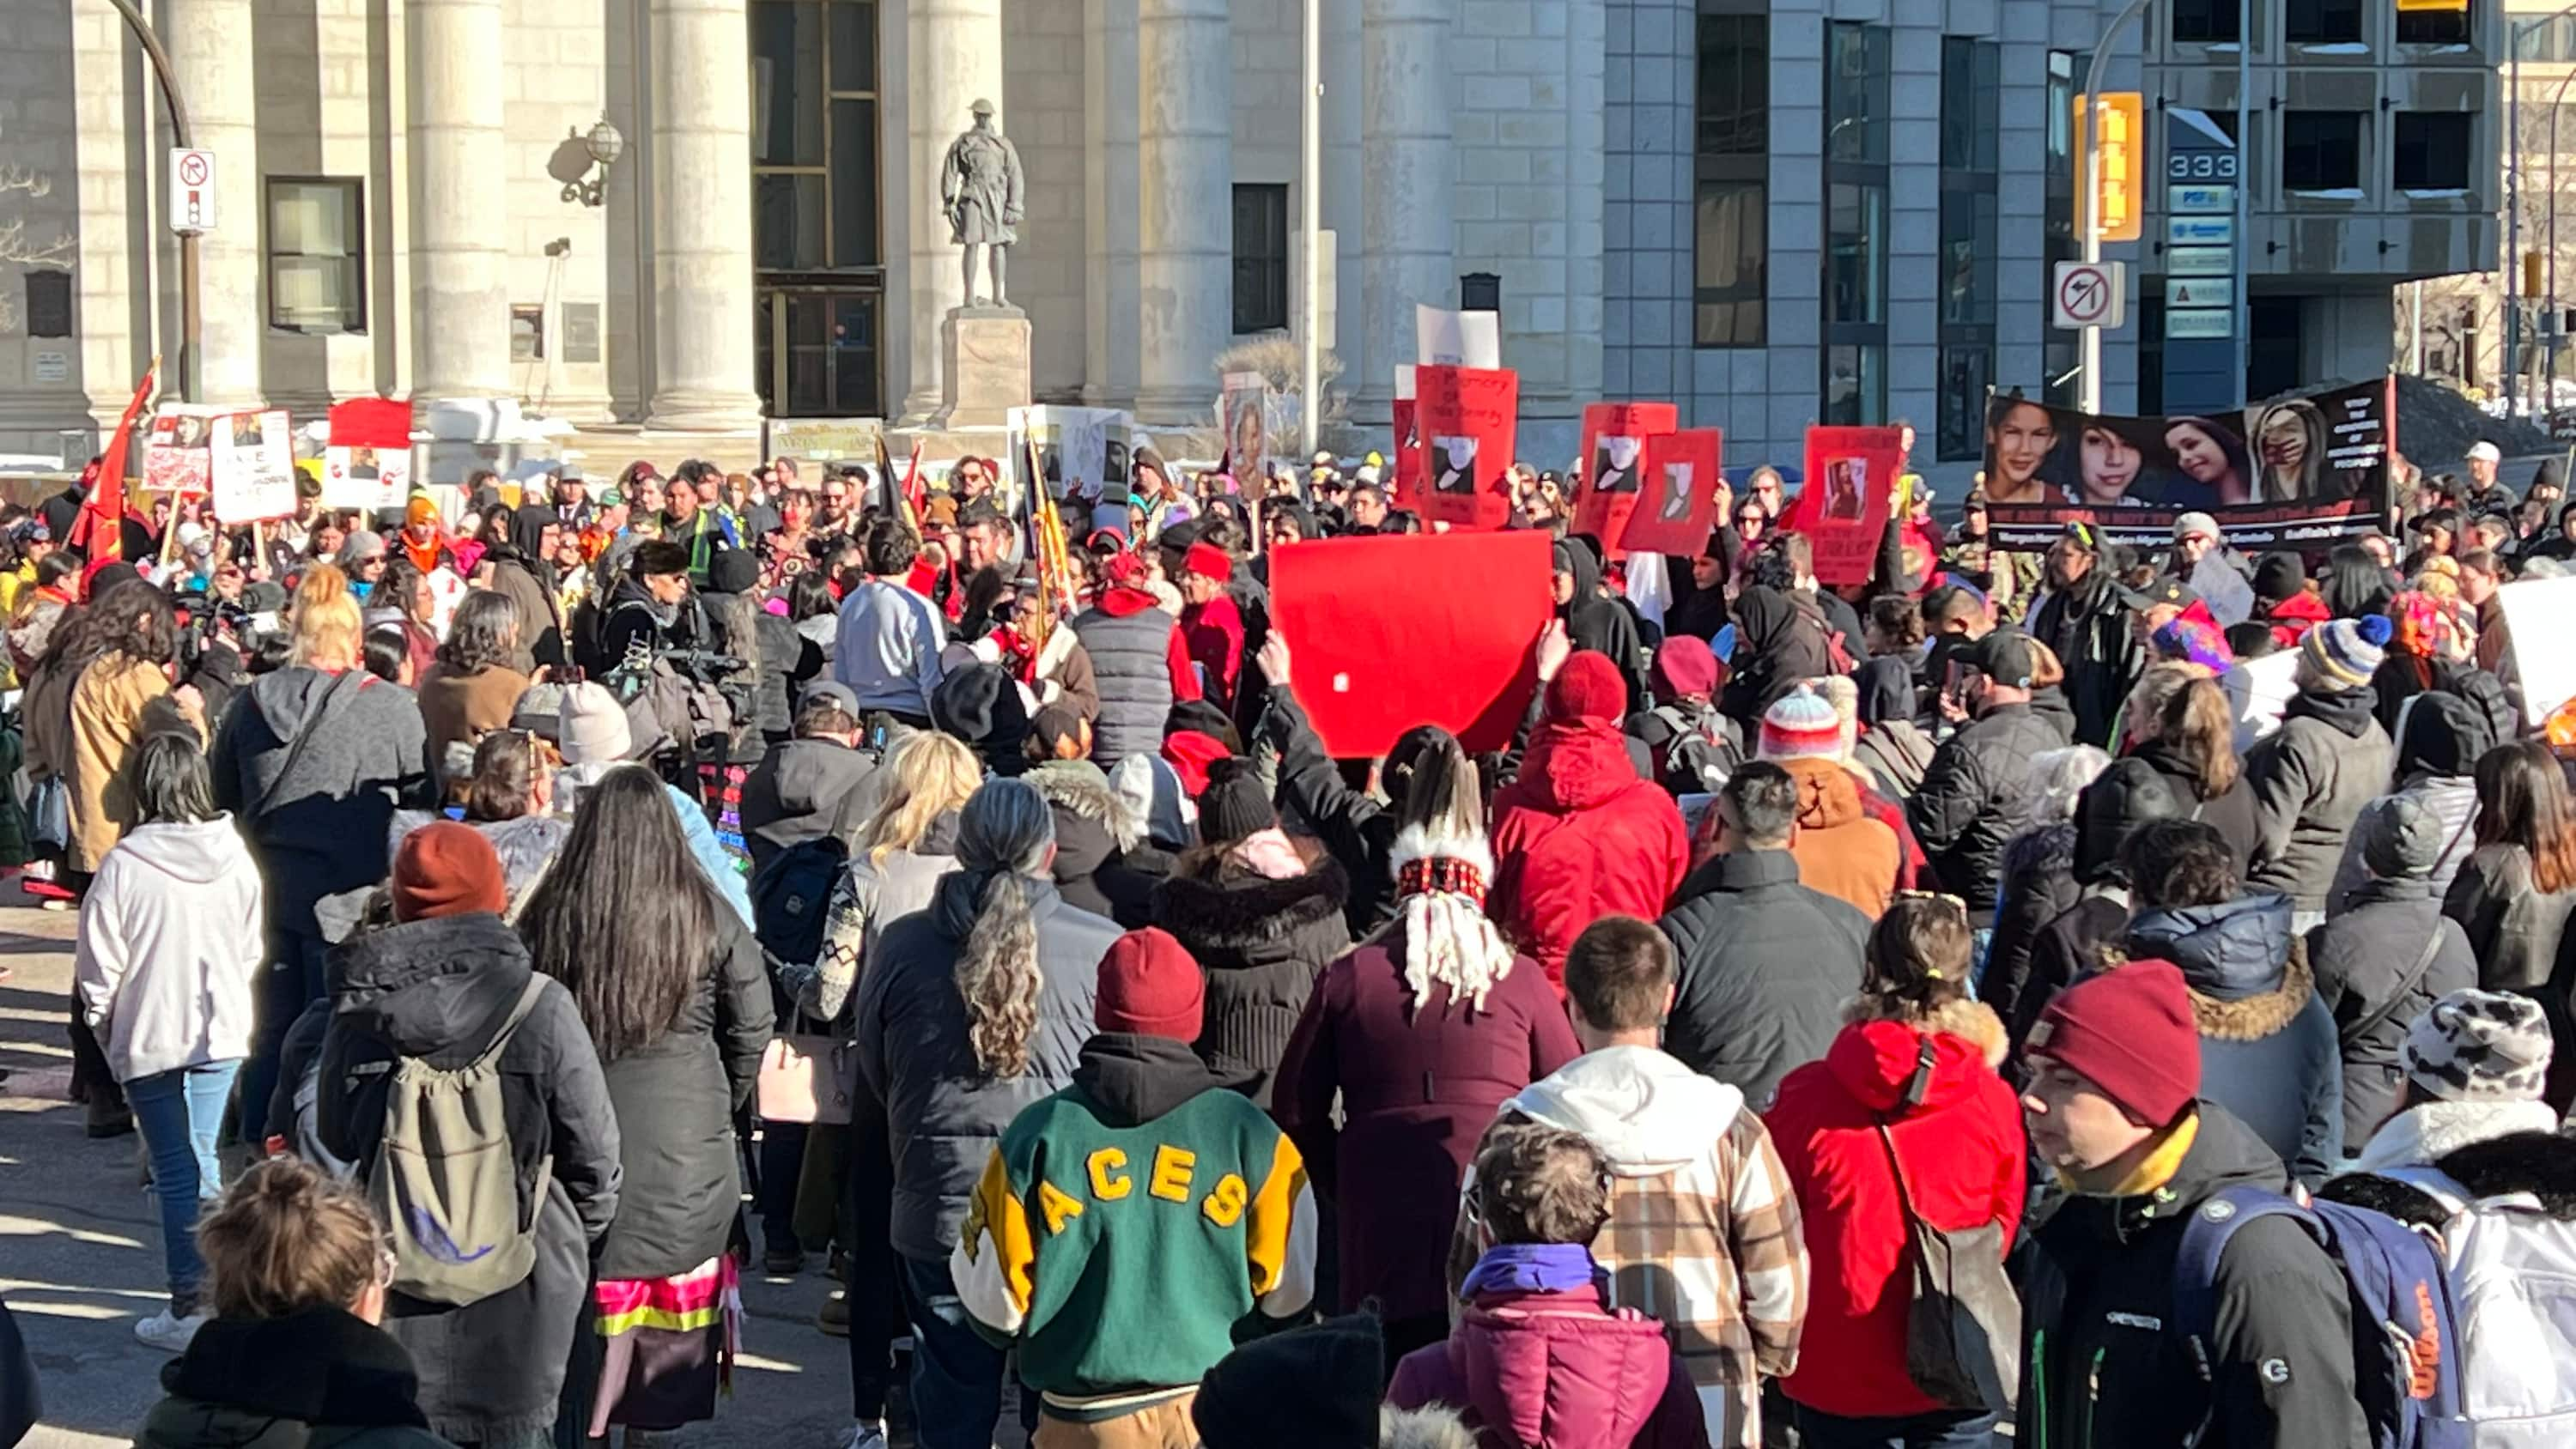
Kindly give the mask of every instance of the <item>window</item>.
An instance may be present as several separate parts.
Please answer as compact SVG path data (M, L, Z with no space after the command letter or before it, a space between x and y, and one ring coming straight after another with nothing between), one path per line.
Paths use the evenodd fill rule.
M1233 236L1232 331L1239 335L1288 327L1288 187L1284 184L1237 184L1233 188Z
M2393 185L2400 190L2417 191L2465 190L2469 186L2472 118L2466 113L2395 112L2393 143Z
M2046 296L2058 262L2077 260L2082 255L2075 239L2074 212L2073 116L2076 94L2089 77L2090 55L2052 49L2047 57L2044 258L2040 277L2042 318L2054 316ZM2041 400L2052 406L2074 407L2079 399L2080 331L2049 326L2043 332ZM2234 24L2235 8L2231 0L2227 7L2230 27Z
M2361 186L2361 139L2364 116L2361 112L2288 110L2282 113L2282 186L2293 193L2356 190Z
M1702 13L1697 19L1694 233L1694 345L1709 348L1759 347L1766 339L1769 66L1767 13Z
M1982 410L1993 369L1998 233L2000 46L1996 42L1953 36L1942 40L1939 274L1939 405L1934 439L1936 456L1941 461L1969 460L1982 454Z
M2415 9L2400 5L2395 12L2395 39L2399 44L2451 46L2469 44L2471 36L2470 9L2465 0L2461 0L2455 8ZM2549 29L2564 41L2570 23L2563 19L2551 23ZM2570 58L2562 48L2552 59L2565 60Z
M2206 44L2235 44L2240 38L2240 0L2172 0L2171 39L2177 43Z
M758 386L771 416L867 416L879 410L877 320L884 282L879 186L882 127L878 93L880 5L874 0L748 0L753 253L759 310L755 335ZM553 343L569 361L597 360L598 317L577 318L568 304Z
M24 318L28 335L41 338L68 337L74 332L71 275L68 271L40 268L24 273Z
M2310 44L2360 42L2363 38L2362 0L2289 0L2284 16L2284 38L2291 43Z
M267 184L269 325L276 329L314 334L358 333L366 327L362 185L357 179L270 179Z
M1824 106L1826 226L1822 310L1824 336L1819 421L1829 424L1874 424L1886 416L1887 221L1888 199L1887 132L1890 89L1890 33L1885 26L1832 21L1828 34Z

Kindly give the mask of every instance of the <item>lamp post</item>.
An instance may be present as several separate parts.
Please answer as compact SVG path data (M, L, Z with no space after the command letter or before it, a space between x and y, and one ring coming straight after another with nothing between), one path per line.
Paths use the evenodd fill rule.
M179 362L179 391L184 402L200 401L201 333L198 236L183 230L178 237L181 300L181 342ZM170 115L173 147L183 150L192 148L190 120L167 53L152 28L130 0L107 0L134 33L152 68Z
M1304 305L1302 309L1301 454L1297 477L1304 478L1305 460L1311 459L1319 446L1322 405L1319 320L1321 315L1320 206L1321 108L1323 85L1321 66L1321 0L1303 0L1303 49L1304 91L1301 119L1301 228L1303 236Z
M2078 158L2077 220L2082 246L2082 260L2089 265L2101 261L2101 223L2099 201L2098 159L2103 129L2097 99L2103 93L2103 72L2107 67L2110 49L2119 32L2143 12L2146 0L2130 0L2104 30L2092 54L2085 80L2084 104L2086 115L2085 143ZM2101 412L2101 327L2089 326L2080 329L2081 365L2080 409L2089 415Z
M2521 138L2519 128L2520 69L2525 37L2576 12L2576 4L2570 4L2550 14L2510 24L2507 76L2507 143L2505 173L2507 196L2507 231L2504 262L2506 317L2503 389L2508 415L2513 411L2515 393L2521 388L2522 310L2520 231L2519 227L2521 204L2520 169ZM2553 101L2553 179L2554 183L2555 113Z
M2547 201L2545 282L2548 308L2554 315L2559 295L2556 281L2558 197L2556 181L2556 159L2559 151L2560 109L2570 81L2576 79L2576 68L2571 68L2554 89L2549 108L2549 145L2545 186ZM2561 328L2554 322L2544 329L2542 371L2548 382L2551 409L2555 411L2555 359L2561 338Z

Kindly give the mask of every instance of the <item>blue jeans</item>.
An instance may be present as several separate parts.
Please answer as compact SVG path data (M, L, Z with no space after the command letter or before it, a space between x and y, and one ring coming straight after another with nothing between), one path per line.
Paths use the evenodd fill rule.
M1997 1418L1993 1413L1950 1410L1911 1416L1863 1418L1831 1415L1797 1404L1794 1415L1800 1433L1802 1449L1992 1449L1997 1442Z
M1006 1383L1006 1353L984 1340L971 1324L945 1261L924 1262L897 1255L915 1345L911 1378L911 1400L919 1449L990 1449L1000 1417ZM1035 1395L1023 1396L1022 1427L1035 1428Z
M232 1059L133 1078L125 1084L128 1101L149 1154L154 1190L160 1204L167 1276L174 1311L192 1310L203 1268L192 1234L202 1208L219 1197L221 1187L216 1135L241 1062Z

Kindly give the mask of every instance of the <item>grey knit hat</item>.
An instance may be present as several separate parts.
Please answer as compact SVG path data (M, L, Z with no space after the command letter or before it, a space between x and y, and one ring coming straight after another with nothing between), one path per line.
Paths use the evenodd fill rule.
M2378 798L2364 808L2353 830L2363 864L2372 876L2384 880L2414 879L2431 877L2441 855L2444 839L2439 820L2421 804L2400 794Z
M2443 1100L2490 1101L2534 1101L2541 1096L2552 1051L2551 1033L2540 1006L2523 996L2464 988L2445 994L2411 1024L2400 1051L2407 1079L2426 1095Z

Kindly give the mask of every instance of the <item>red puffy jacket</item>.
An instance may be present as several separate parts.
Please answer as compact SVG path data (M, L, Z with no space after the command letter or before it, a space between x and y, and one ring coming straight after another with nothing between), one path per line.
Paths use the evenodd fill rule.
M1586 717L1544 724L1535 733L1517 779L1497 793L1491 842L1497 865L1488 912L1509 939L1542 964L1551 982L1560 985L1565 954L1582 929L1606 914L1623 913L1651 921L1660 916L1689 869L1689 835L1671 794L1639 777L1616 724Z
M1896 1417L1932 1412L1943 1407L1913 1387L1907 1372L1908 1231L1878 1121L1888 1119L1915 1208L1935 1227L1953 1231L1999 1221L2009 1242L2024 1208L2025 1138L2016 1096L1993 1070L2006 1045L2002 1026L1989 1008L1966 1000L1935 1011L1921 1026L1881 1019L1845 1025L1821 1060L1789 1073L1764 1118L1798 1198L1812 1273L1798 1369L1780 1382L1789 1399L1822 1412L1846 1417ZM1924 1102L1909 1108L1900 1105L1926 1039L1936 1053Z

